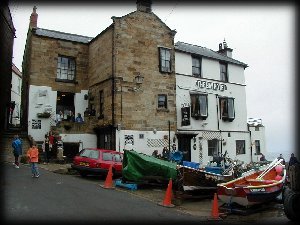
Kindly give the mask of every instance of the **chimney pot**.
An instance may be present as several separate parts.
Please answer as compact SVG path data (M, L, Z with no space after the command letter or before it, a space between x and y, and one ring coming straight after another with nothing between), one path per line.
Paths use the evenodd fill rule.
M30 25L29 23L30 28L37 28L37 24L38 14L36 12L37 7L35 5L33 8L33 11L30 17Z

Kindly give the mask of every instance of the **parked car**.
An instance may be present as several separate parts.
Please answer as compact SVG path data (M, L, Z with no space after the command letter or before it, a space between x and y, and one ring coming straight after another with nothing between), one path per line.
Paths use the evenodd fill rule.
M72 168L78 171L80 175L84 177L89 174L93 174L106 175L111 165L112 165L112 171L114 176L117 176L122 174L122 167L123 153L117 152L117 151L101 149L93 148L86 148L82 150L73 158L73 162L71 165Z

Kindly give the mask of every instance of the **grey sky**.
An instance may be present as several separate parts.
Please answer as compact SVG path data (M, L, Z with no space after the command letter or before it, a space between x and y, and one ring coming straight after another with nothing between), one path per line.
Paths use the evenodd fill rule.
M174 41L181 41L209 48L213 50L218 50L218 44L225 39L229 47L233 49L233 58L249 65L245 70L248 117L261 118L266 128L266 147L269 152L282 152L287 159L291 152L295 152L294 135L294 113L295 109L294 105L295 99L294 89L295 77L295 21L296 13L294 5L242 5L238 6L232 5L228 6L214 5L186 4L182 2L172 2L160 4L153 0L152 11L172 29L178 30ZM16 36L14 44L14 56L13 61L17 67L21 69L23 55L30 16L33 6L37 5L38 21L38 27L87 36L94 37L102 31L112 23L111 16L123 16L136 10L136 1L122 5L116 4L109 6L107 2L104 6L99 4L74 6L54 5L43 5L38 2L25 5L21 2L11 2L10 7L13 20L16 30Z

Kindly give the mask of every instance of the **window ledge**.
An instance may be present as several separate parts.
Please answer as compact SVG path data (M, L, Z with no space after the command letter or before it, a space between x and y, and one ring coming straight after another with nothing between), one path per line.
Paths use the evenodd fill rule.
M55 81L57 82L70 83L78 84L78 81L72 80L62 79L56 78Z
M169 112L169 109L163 108L157 108L157 112Z

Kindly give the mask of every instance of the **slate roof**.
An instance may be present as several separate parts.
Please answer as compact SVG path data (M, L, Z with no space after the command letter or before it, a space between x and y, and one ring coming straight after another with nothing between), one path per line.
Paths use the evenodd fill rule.
M226 56L207 48L199 46L186 43L182 42L176 42L175 46L175 50L198 55L206 57L231 63L243 66L244 68L248 67L248 65L244 63Z
M94 38L90 37L73 34L60 32L58 31L44 29L40 28L36 28L35 30L35 34L39 36L43 36L52 38L64 40L76 42L83 43L87 44L88 43Z

